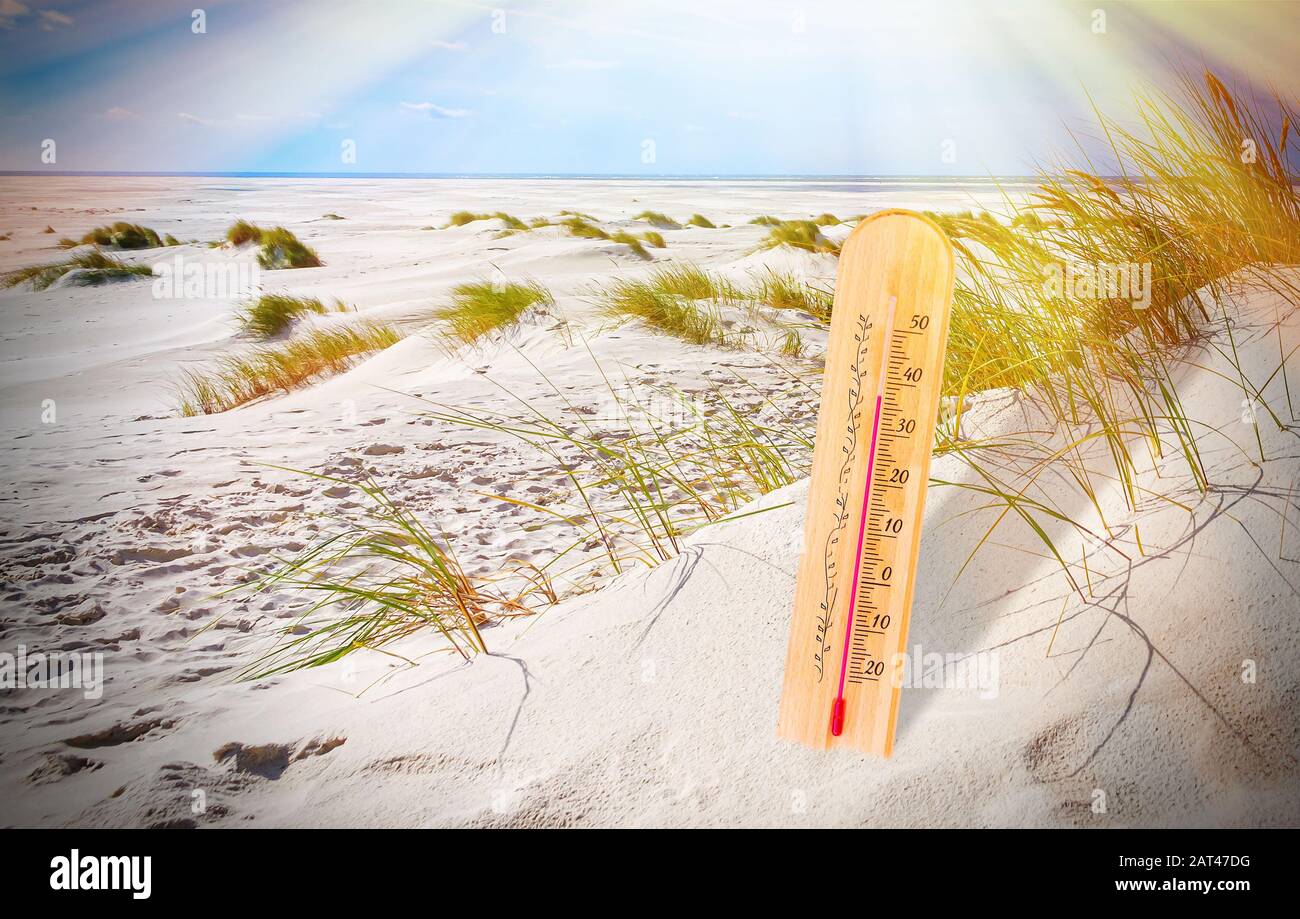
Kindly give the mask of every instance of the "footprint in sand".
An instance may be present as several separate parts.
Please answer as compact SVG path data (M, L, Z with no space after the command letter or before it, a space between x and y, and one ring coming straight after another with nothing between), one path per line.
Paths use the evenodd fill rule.
M145 548L118 549L110 557L112 563L118 565L140 562L165 563L191 555L192 551L188 548L143 547Z
M68 738L63 742L69 746L81 749L90 749L111 746L116 746L133 741L148 734L156 729L167 730L176 724L175 719L165 718L154 718L128 723L120 722L101 730Z
M34 785L47 784L84 771L94 771L101 768L104 763L71 753L48 753L45 763L33 770L27 777L27 781Z
M310 757L325 755L346 742L345 736L316 737L304 742L300 741L295 744L277 744L247 745L237 742L229 742L214 751L213 758L220 763L230 762L236 772L262 776L271 779L277 779L294 763Z

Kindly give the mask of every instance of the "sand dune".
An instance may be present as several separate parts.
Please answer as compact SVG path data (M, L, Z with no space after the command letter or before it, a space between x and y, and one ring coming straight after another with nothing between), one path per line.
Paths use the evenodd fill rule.
M601 408L600 367L621 367L634 383L692 389L731 384L752 409L812 418L817 395L791 383L791 367L757 351L719 352L598 320L586 295L594 283L649 270L620 245L544 231L499 239L489 221L439 231L451 210L507 210L525 218L572 207L617 225L648 208L683 219L696 210L735 228L668 230L660 258L691 259L740 280L768 265L833 277L833 258L755 249L763 228L738 226L757 214L863 213L881 206L971 207L967 190L793 188L777 183L326 183L232 180L106 180L76 179L40 213L17 211L18 182L4 189L3 212L16 229L0 269L55 257L45 224L69 234L124 216L184 238L216 239L235 216L288 225L321 254L326 267L266 274L266 287L355 303L361 316L417 325L454 284L477 277L536 278L551 287L570 338L546 318L456 354L422 331L337 378L216 416L177 418L165 389L178 371L240 345L228 301L152 301L146 281L53 292L2 293L5 451L3 645L104 650L108 677L102 700L61 692L8 694L0 716L4 824L153 825L1293 825L1300 817L1296 659L1300 637L1300 454L1292 380L1274 370L1300 342L1297 308L1243 281L1231 303L1236 364L1222 329L1177 359L1176 376L1213 487L1200 494L1174 449L1142 472L1145 501L1129 512L1116 485L1097 496L1105 524L1071 482L1040 478L1036 495L1110 538L1090 540L1062 527L1077 592L1028 526L1007 519L958 578L957 573L996 517L956 454L936 457L931 487L910 645L985 663L983 687L905 689L892 760L814 753L775 739L775 717L807 483L770 493L749 509L775 509L699 529L678 558L486 631L492 654L459 664L427 633L392 648L421 664L405 668L384 654L352 654L339 664L251 683L230 679L306 601L279 595L217 594L250 567L298 550L321 532L317 514L348 505L357 495L267 467L272 463L350 477L368 470L455 544L472 572L543 558L572 534L542 514L482 496L494 493L539 500L565 484L546 460L501 434L450 429L428 418L416 397L511 412L517 397L552 413L570 408L537 373L540 366L573 405ZM962 419L962 436L975 439L1048 426L1032 402L1004 391L978 397ZM1242 404L1241 367L1285 426ZM196 257L250 258L244 253L185 246ZM92 182L104 216L78 209ZM44 399L56 400L57 423L39 423Z

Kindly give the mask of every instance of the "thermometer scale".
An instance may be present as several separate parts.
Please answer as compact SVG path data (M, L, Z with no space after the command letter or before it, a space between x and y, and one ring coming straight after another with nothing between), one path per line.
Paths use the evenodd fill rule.
M933 221L909 211L889 210L872 215L854 230L842 247L828 343L808 503L778 723L778 735L818 748L847 747L886 756L892 752L901 677L900 663L907 637L929 468L940 397L953 282L953 256L950 242Z

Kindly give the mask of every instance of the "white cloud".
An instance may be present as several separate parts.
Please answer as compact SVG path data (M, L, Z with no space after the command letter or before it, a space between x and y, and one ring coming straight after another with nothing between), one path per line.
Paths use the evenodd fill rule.
M52 31L57 27L67 27L73 25L74 21L72 17L66 15L56 10L43 10L39 12L40 20L40 27L46 31Z
M616 61L587 59L570 59L559 63L548 65L547 69L556 70L593 71L610 69L618 65Z
M124 121L138 117L137 113L123 107L115 106L103 112L103 117L109 120L116 121Z
M18 0L0 0L0 28L10 29L14 27L17 18L28 13L30 8Z
M272 120L270 115L257 114L237 113L235 117L237 121L268 122Z
M29 6L19 0L0 0L0 28L11 29L17 25L19 19L27 18L28 22L39 25L43 31L52 31L60 27L71 27L75 20L70 16L53 9L35 11L35 19L28 18L33 12Z
M469 110L444 107L431 102L412 103L403 101L401 105L405 110L422 113L429 117L442 118L463 118L470 114Z
M463 42L450 42L439 40L433 40L431 43L432 47L444 50L457 51L462 51L466 49L466 44Z
M214 123L212 120L199 117L189 113L182 112L178 113L178 117L183 120L191 123L206 126L210 126Z

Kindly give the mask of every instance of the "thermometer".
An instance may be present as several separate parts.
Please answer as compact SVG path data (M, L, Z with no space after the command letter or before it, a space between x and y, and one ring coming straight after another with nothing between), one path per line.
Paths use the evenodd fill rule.
M842 247L828 343L807 509L778 721L779 736L818 748L847 747L888 757L892 752L902 674L902 662L912 604L928 475L939 404L953 284L953 255L950 242L934 222L910 211L888 210L872 215L854 230Z

